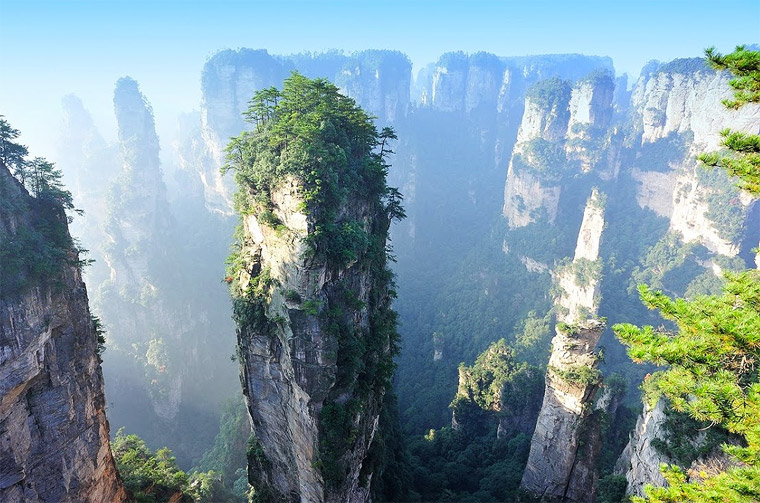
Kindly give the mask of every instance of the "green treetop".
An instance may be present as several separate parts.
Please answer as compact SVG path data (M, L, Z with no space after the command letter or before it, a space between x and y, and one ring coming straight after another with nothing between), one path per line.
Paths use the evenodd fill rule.
M707 478L701 483L686 483L685 473L677 467L669 467L664 473L670 488L647 488L648 501L656 503L689 501L696 502L734 502L760 501L760 387L757 364L760 359L760 271L747 271L739 274L728 274L723 296L703 296L692 300L672 299L643 285L639 287L642 299L648 307L659 310L663 316L677 324L677 332L645 326L641 328L628 324L618 324L613 328L616 334L629 348L629 354L635 362L647 361L658 365L669 366L667 370L652 374L643 385L648 399L653 403L662 395L668 398L674 408L710 425L719 425L731 432L743 436L747 447L726 447L726 451L738 458L743 464Z
M378 132L369 116L351 98L341 95L337 87L324 79L309 79L295 72L284 83L282 90L270 88L257 92L244 115L253 128L232 139L227 148L227 163L222 171L233 170L240 190L236 198L236 209L242 213L253 213L263 217L264 223L278 224L271 214L270 192L287 176L293 176L303 184L305 211L314 218L314 229L308 239L313 251L338 264L353 260L359 252L352 246L364 242L355 225L337 222L337 216L350 195L372 201L381 200L389 219L403 217L400 193L385 184L388 166L384 158L392 153L387 142L397 137L390 127Z

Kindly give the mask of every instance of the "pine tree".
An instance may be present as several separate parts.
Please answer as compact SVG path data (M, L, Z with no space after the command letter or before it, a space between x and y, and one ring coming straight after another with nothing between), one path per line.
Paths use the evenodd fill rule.
M665 395L674 409L687 413L695 419L718 425L744 438L746 446L724 446L724 451L734 457L735 465L719 473L700 473L697 481L689 481L685 472L676 466L663 467L663 473L670 486L663 488L646 488L646 499L634 497L633 502L669 503L684 502L760 502L760 380L757 366L760 361L760 271L746 271L739 274L727 274L723 296L703 296L692 300L672 299L643 285L639 289L643 302L650 308L659 310L664 317L676 323L678 330L674 332L649 326L641 328L628 324L613 326L615 333L629 348L629 354L636 363L645 361L669 367L650 376L643 385L648 400L653 402ZM755 195L760 195L760 136L724 130L722 134L727 152L703 154L700 158L706 165L723 168L740 179L740 187ZM705 50L708 63L716 69L731 71L736 77L729 82L734 89L734 99L723 101L727 107L735 109L747 104L760 102L760 53L739 45L733 53L723 56L712 48Z
M722 144L729 152L715 152L703 154L698 158L708 166L723 168L740 179L739 186L756 196L760 195L760 135L735 132L726 129L720 132L723 138ZM708 63L717 70L727 70L737 76L729 82L734 91L734 99L722 101L725 106L734 110L750 103L760 103L760 52L748 50L743 46L738 46L734 52L725 56L710 48L705 51Z

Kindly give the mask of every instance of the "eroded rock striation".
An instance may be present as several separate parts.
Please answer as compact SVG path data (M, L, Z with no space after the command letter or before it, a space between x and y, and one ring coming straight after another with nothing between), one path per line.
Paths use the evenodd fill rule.
M68 235L64 211L58 203L31 197L0 162L0 290L0 499L4 502L119 502L127 500L111 454L96 326L89 312L87 293L78 263L78 254ZM38 273L41 267L50 268L43 276Z

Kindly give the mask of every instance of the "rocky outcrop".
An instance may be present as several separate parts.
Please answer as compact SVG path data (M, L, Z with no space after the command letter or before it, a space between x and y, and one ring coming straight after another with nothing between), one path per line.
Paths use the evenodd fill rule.
M555 280L561 293L555 302L558 310L557 318L561 321L572 324L595 315L599 304L601 265L599 258L599 253L601 238L605 223L604 216L604 209L606 202L606 196L594 188L585 206L582 223L578 235L574 258L572 262L558 266L554 272Z
M641 132L641 144L652 143L675 133L693 132L693 142L708 150L718 149L720 142L720 131L725 128L744 131L757 131L760 120L760 105L750 105L735 111L726 108L721 102L733 95L727 83L731 76L724 72L716 72L708 68L702 58L688 59L677 59L665 64L651 65L644 70L633 89L631 99L632 112L636 120L636 129Z
M513 437L517 434L530 434L534 430L540 407L540 403L537 399L542 392L543 380L538 369L523 362L516 361L511 350L503 339L492 344L479 356L471 367L459 366L459 379L457 392L450 406L452 413L451 425L453 430L479 433L492 428L493 424L497 424L497 438Z
M174 332L169 326L177 320L167 312L162 290L171 274L167 247L172 225L159 159L159 147L151 107L139 90L137 82L128 77L117 81L114 100L123 165L120 173L109 194L108 215L105 231L110 244L105 256L110 276L98 291L97 304L105 322L115 331L114 350L108 358L115 358L118 354L130 359L128 355L137 348L146 368L143 372L152 382L150 395L154 412L163 419L170 419L177 415L181 392L181 383L177 370L170 360L164 338Z
M552 343L552 353L546 378L546 389L543 402L531 443L530 453L521 484L524 489L539 496L543 501L584 502L593 500L592 484L587 480L578 476L580 472L589 473L588 466L593 467L594 459L580 459L579 450L591 404L599 386L600 379L595 368L598 358L593 351L604 327L603 323L590 319L574 326L558 325Z
M279 103L269 114L272 129L295 122L294 135L297 140L280 146L258 136L244 135L233 148L247 149L256 145L267 153L242 158L234 167L238 184L242 228L228 275L234 306L242 384L253 430L248 450L249 482L263 498L275 501L328 502L368 502L375 471L382 461L370 453L378 430L384 430L391 420L381 418L384 400L390 388L396 346L395 313L391 310L392 276L387 267L386 242L391 219L399 207L385 181L384 151L373 154L377 136L372 123L354 101L340 94L337 87L300 76L285 83ZM278 157L304 159L303 164L292 163L290 172L277 174L260 183L240 174L269 172L267 162ZM317 148L343 153L328 160L310 160L312 144ZM301 133L312 125L333 120L333 130Z
M656 486L664 486L666 482L660 470L660 465L672 463L672 461L657 450L652 444L653 440L668 437L664 425L666 420L664 400L659 400L654 407L645 406L645 409L639 417L629 441L615 466L615 472L626 477L628 484L626 493L643 497L645 485L650 484Z
M24 241L39 230L35 225L41 221L57 226L68 236L63 209L57 204L44 204L30 196L0 162L0 253L4 257L0 270L0 500L7 502L119 502L127 500L110 451L109 431L98 348L98 335L89 311L87 293L79 268L77 251L69 244L53 265L55 272L44 278L28 275L20 261L37 261L39 247L53 247L48 241ZM19 243L25 243L23 250L17 248Z
M594 350L604 328L604 323L594 319L598 308L598 285L600 268L597 268L599 248L604 222L604 198L595 188L587 202L573 261L555 271L555 280L562 291L556 302L558 309L556 332L551 344L552 350L547 371L544 399L533 436L527 465L520 486L545 501L580 502L593 501L595 465L600 440L599 436L593 434L594 422L591 416L592 403L601 383L601 376L596 368L598 357Z

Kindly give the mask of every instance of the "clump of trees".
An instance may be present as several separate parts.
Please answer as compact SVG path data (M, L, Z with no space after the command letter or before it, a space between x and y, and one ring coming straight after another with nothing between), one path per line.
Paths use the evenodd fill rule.
M123 427L117 433L111 445L115 460L125 487L131 492L138 503L155 503L169 501L180 503L244 503L247 499L245 493L233 492L227 485L222 473L213 471L186 473L177 466L175 457L170 449L165 447L152 451L141 438L133 434L125 434ZM243 490L248 489L247 484Z
M71 220L66 211L82 214L74 206L71 193L63 187L61 171L54 164L39 157L28 159L28 149L16 141L21 133L0 116L0 165L7 169L32 197L27 197L23 190L13 186L14 181L10 177L0 176L0 215L3 219L20 218L22 222L14 232L0 234L0 295L16 294L32 285L48 285L56 283L65 264L87 265L87 261L79 259L79 255L87 251L78 248L68 232L67 223Z

